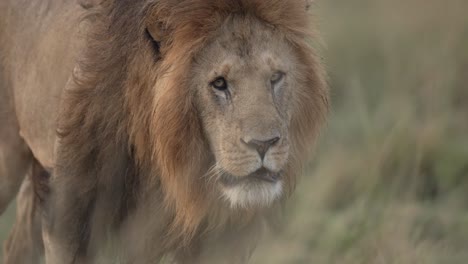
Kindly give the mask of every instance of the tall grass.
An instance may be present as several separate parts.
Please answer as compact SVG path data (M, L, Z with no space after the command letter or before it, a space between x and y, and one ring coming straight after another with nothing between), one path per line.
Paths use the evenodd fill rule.
M330 75L333 98L333 110L328 126L314 160L299 184L297 194L288 205L287 227L276 232L277 236L266 239L256 254L254 263L408 263L467 263L468 259L468 14L468 2L461 0L438 1L434 0L323 0L318 2L321 29L328 46L324 52Z

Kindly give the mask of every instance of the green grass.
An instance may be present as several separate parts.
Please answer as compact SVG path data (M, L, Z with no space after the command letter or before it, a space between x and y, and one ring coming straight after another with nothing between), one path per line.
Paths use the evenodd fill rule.
M435 264L442 263L465 264L468 258L468 123L468 3L464 0L318 0L316 8L323 37L327 45L323 52L330 75L333 107L328 126L324 132L314 159L298 185L298 190L287 205L286 226L264 241L254 255L253 263L285 264L320 263L355 264ZM0 241L4 239L14 214L11 209L0 220Z

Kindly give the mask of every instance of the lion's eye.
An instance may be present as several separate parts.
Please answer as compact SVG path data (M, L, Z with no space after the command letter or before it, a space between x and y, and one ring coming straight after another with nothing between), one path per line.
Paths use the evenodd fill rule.
M272 84L276 84L280 82L283 78L284 77L284 73L279 71L277 72L276 72L271 76L270 80Z
M211 87L212 86L216 89L221 91L225 91L227 88L227 81L222 77L218 77L211 83Z

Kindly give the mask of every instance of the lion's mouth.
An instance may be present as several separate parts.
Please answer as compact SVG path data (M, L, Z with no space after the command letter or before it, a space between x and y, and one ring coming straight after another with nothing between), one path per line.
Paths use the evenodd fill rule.
M236 186L243 183L247 182L268 183L272 183L272 184L276 183L281 180L282 176L281 177L281 173L277 173L270 171L265 168L262 168L247 176L243 177L237 177L229 174L225 174L221 175L220 180L220 181L224 186L229 187Z

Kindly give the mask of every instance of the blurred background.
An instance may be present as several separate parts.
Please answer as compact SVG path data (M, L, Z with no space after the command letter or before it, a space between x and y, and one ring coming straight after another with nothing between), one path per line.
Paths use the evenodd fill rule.
M298 191L287 207L287 227L276 232L280 237L266 239L255 255L254 263L273 263L408 264L468 264L468 0L316 0L316 13L326 47L323 51L330 77L333 106L327 129L323 133L315 158L298 185Z
M444 263L468 264L468 0L315 0L314 10L326 47L321 50L329 72L333 106L327 127L323 133L314 158L299 183L297 192L287 204L285 226L263 241L254 255L252 263L285 264L320 263L359 264L437 264ZM10 206L9 212L0 218L0 242L5 239L14 217L14 207Z

